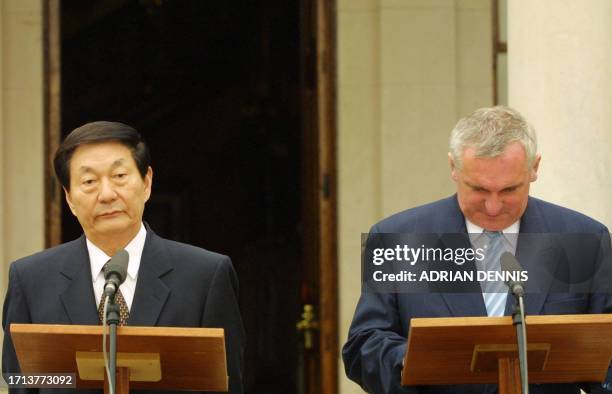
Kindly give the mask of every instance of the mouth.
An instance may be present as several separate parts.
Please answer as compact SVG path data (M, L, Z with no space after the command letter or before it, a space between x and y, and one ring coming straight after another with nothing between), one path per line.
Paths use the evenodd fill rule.
M111 211L103 213L97 216L100 218L111 218L117 216L122 212L118 210L114 210L116 211Z

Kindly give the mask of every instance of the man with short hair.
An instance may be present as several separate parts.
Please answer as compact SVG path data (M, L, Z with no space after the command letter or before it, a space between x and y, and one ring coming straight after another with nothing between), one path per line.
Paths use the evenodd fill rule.
M535 255L526 246L527 234L589 234L602 241L583 246L579 261L569 259L567 265L575 270L577 264L587 268L598 267L603 255L610 256L610 240L607 228L599 222L579 213L529 196L530 183L535 181L541 157L537 152L536 136L532 128L518 112L508 107L499 106L480 109L460 120L452 131L448 157L452 178L456 185L456 194L442 200L401 212L384 219L373 226L368 239L384 240L384 234L465 234L463 246L484 250L496 239L496 248L515 254L524 265L534 271L543 267L567 267L558 262L559 256ZM401 374L406 347L406 339L412 317L484 316L501 316L510 314L512 298L507 296L507 290L487 292L484 285L478 285L476 292L450 293L429 291L422 293L376 291L369 287L365 277L364 286L342 354L347 376L372 393L497 393L497 385L478 385L401 387ZM542 289L536 294L527 294L525 298L527 312L531 314L557 314L600 313L610 311L612 304L606 294L588 294L571 292L573 270L557 270L552 275L564 275L565 294ZM571 384L530 385L530 393L580 393L579 385Z
M135 326L216 327L225 329L226 349L230 393L242 393L242 364L245 336L238 304L238 280L229 257L196 247L164 239L156 235L142 219L145 204L151 195L153 173L148 149L137 130L122 123L98 121L86 124L72 131L58 148L54 160L55 173L62 185L68 205L83 229L84 234L78 239L21 259L11 264L8 289L3 310L4 339L2 361L2 373L19 373L20 369L9 331L10 323L31 323L93 325L100 324L99 312L104 284L103 267L118 250L124 249L130 254L126 280L120 288L122 308L127 308L120 323Z

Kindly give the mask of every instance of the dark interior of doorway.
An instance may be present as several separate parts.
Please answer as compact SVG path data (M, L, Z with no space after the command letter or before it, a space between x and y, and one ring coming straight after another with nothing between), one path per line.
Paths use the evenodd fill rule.
M303 264L300 258L300 181L299 2L280 0L260 2L247 1L157 0L62 0L62 128L65 134L83 123L96 120L116 120L132 125L142 133L152 152L154 175L153 195L147 206L144 218L159 235L230 255L234 262L241 284L240 304L248 339L245 361L245 388L252 393L296 393L298 340L295 325L303 301L299 293ZM62 241L78 238L81 229L64 204L62 216Z

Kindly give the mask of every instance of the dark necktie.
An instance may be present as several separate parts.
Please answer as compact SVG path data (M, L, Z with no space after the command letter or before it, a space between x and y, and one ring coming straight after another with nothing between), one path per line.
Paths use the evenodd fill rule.
M115 303L119 306L120 312L120 321L119 325L122 326L126 325L126 322L129 317L129 310L126 302L122 294L120 289L118 289L115 295ZM98 306L98 314L100 325L103 321L103 317L104 304L106 296L103 292L100 302ZM105 276L107 271L108 261L104 266L102 270Z

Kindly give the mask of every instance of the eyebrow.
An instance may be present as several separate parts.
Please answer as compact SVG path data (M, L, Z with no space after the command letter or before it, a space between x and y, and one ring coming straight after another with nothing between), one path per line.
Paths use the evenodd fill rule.
M95 172L92 167L86 166L81 166L78 170L79 173L86 173ZM113 169L120 166L124 164L125 160L122 158L115 160L111 165L111 169Z
M478 185L471 184L470 182L466 181L464 181L465 184L473 189L475 189L485 191L491 191L486 188ZM519 182L519 183L512 185L506 187L502 189L502 191L516 189L523 185L525 183L523 182Z

